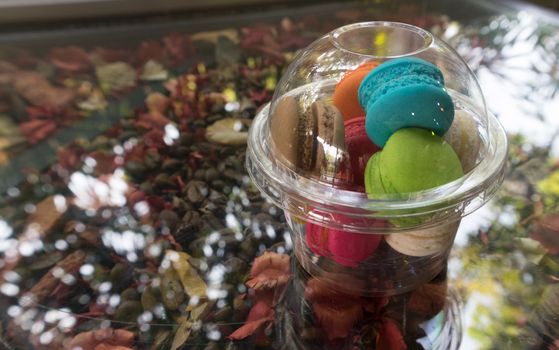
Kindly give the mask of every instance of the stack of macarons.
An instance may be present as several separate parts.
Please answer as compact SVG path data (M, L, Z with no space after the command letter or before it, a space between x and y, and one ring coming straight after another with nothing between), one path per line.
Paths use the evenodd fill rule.
M462 111L455 112L454 102L445 88L443 75L438 67L422 59L407 57L393 59L383 62L366 62L345 74L335 88L331 101L318 100L304 110L300 101L288 95L281 98L276 104L271 124L271 133L275 146L287 164L321 179L344 179L348 189L364 192L371 198L421 191L443 185L459 178L475 166L480 143L476 125L472 118ZM344 266L354 266L372 254L379 244L383 236L355 234L341 230L330 230L314 224L307 224L306 233L307 245L317 255L328 255ZM453 237L437 230L431 235L429 230L422 229L420 234L393 234L386 237L387 244L406 255L419 256L429 255L446 246ZM411 223L405 220L391 220L393 226L405 226Z

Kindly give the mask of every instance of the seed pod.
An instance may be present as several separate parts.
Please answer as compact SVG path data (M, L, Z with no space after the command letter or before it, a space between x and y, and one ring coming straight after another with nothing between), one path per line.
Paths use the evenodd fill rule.
M177 310L182 303L186 301L186 296L182 285L177 274L173 268L169 268L161 275L161 282L160 287L162 300L164 305L170 310Z
M120 296L122 301L136 301L140 299L140 296L138 292L135 288L130 287L126 289L120 294Z
M154 310L157 305L159 304L160 298L160 293L159 289L152 286L146 286L146 287L143 292L141 298L141 302L143 307L145 311L150 311Z
M168 159L166 159L162 164L162 170L168 172L173 172L179 169L180 169L183 164L184 163L176 159L170 158Z
M130 301L125 301L118 306L115 312L114 317L115 320L121 322L136 322L138 317L143 311L142 305L139 301L135 300L128 300Z
M159 217L160 222L162 227L167 227L171 232L174 231L178 224L179 224L180 220L178 216L174 211L165 209L160 212Z
M127 162L126 161L125 168L126 171L130 176L135 177L140 177L145 174L147 170L145 165L142 163L137 161L131 160Z

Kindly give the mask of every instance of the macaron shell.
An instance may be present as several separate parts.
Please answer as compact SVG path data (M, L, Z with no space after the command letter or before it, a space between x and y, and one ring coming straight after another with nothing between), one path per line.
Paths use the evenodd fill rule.
M308 248L315 254L321 256L326 256L328 253L328 229L319 225L311 223L306 223L305 230L305 238Z
M453 244L454 238L460 222L456 221L451 223L424 229L414 230L396 233L388 235L385 240L392 248L400 253L410 256L419 257L431 255L446 251Z
M370 99L371 95L375 93L378 89L384 88L384 84L399 78L410 75L413 76L426 76L440 83L440 87L444 85L444 78L439 68L431 63L421 59L413 57L406 57L389 60L381 64L373 70L369 72L360 85L358 91L358 98L362 107L366 109Z
M368 258L377 248L383 236L376 234L363 234L348 232L340 230L331 230L329 233L328 247L332 255L332 259L343 266L354 267L358 265L358 263Z
M298 146L298 155L297 166L306 171L313 171L316 163L317 145L316 141L318 125L317 116L314 110L313 106L310 106L300 117L296 134Z
M345 145L349 158L353 175L353 184L357 187L364 188L365 184L364 175L367 164L371 156L380 150L368 137L365 130L365 117L359 117L348 120L344 123L345 133Z
M315 101L311 107L317 126L317 134L315 139L316 147L316 157L315 174L324 178L334 178L345 151L345 138L343 118L335 106L320 101Z
M399 129L393 134L382 151L378 153L380 158L378 166L381 170L381 181L386 192L391 193L409 193L433 188L448 183L461 177L463 173L460 161L451 146L440 137L425 129L413 128Z
M444 140L451 145L461 162L464 173L471 171L474 167L478 158L478 154L481 146L481 141L475 120L466 112L462 110L456 110L454 120L450 128L444 136Z
M341 81L337 84L332 97L333 104L338 108L345 120L364 115L365 113L359 102L358 95L358 89L364 77L380 63L372 61L374 62L366 62L362 64L354 70L346 72Z
M454 105L452 99L445 90L434 86L421 83L414 83L412 77L410 80L402 86L389 91L376 100L370 102L367 108L366 125L366 132L370 139L377 145L382 148L393 133L401 129L415 127L430 130L441 136L450 128L454 117Z
M376 195L381 195L387 193L383 185L381 177L380 167L379 165L381 152L377 152L371 156L367 164L364 175L365 187L366 192L370 197L374 197Z
M281 157L287 162L289 166L296 167L298 162L299 143L298 136L297 138L300 117L298 104L294 97L288 96L284 96L276 104L273 116L271 119L270 133L276 149Z

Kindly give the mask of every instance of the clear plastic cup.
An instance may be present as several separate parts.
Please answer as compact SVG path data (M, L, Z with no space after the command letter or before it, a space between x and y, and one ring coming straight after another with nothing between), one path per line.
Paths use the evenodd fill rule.
M295 256L310 275L320 278L343 292L369 296L391 295L406 292L436 276L445 266L461 218L478 208L490 199L502 183L506 161L507 143L505 131L494 116L487 112L482 92L474 75L457 53L446 44L424 30L407 24L388 22L366 22L341 27L317 40L299 53L283 75L276 89L272 102L261 110L253 121L249 132L246 166L251 178L262 194L283 210L292 232ZM455 113L450 129L443 137L453 148L459 158L464 175L440 186L414 192L377 194L367 193L353 165L365 162L368 155L355 154L348 145L347 125L343 136L327 116L332 113L333 97L337 88L350 72L366 63L378 64L403 57L416 57L438 67L444 77L444 89L452 100Z

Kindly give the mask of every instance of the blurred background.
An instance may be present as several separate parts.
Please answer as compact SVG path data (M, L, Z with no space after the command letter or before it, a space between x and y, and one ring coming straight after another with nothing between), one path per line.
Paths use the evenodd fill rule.
M301 5L334 3L330 0L311 0L303 2L292 0L163 0L156 1L146 0L0 0L0 22L3 26L3 30L13 29L14 25L26 27L33 27L44 24L58 24L66 22L83 23L87 21L112 18L117 19L145 17L149 17L154 20L158 19L162 16L203 16L209 14L223 13L259 9L288 8ZM463 6L466 2L462 1L440 0L429 1L423 0L365 0L360 2L397 8L407 4L414 5L421 3L424 7L445 8L453 12L461 11L462 16L472 15L476 13L470 13L475 7ZM511 5L520 5L533 4L550 9L559 10L559 0L529 0L525 2L505 1ZM489 6L502 1L478 1Z

